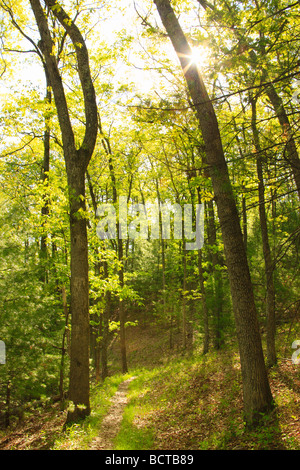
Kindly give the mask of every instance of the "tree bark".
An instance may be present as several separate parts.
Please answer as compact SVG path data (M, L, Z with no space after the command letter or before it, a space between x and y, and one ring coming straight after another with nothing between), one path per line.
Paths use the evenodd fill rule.
M126 327L126 322L124 302L121 297L119 300L119 310L120 332L120 344L121 360L122 372L127 374L128 370L127 362L126 339L126 333L125 329ZM120 265L119 272L119 279L121 290L124 286L124 265L123 246L123 242L119 235L119 223L118 225L117 233L118 235L118 257Z
M90 414L89 393L89 339L90 335L89 314L88 257L88 241L87 234L86 219L79 215L81 211L85 211L85 178L81 168L75 170L69 180L69 186L76 194L70 194L70 208L71 262L71 279L70 283L71 293L71 341L70 374L69 399L75 406L75 410L69 412L68 421L73 421Z
M203 354L207 354L209 350L209 322L207 305L206 300L206 295L204 283L203 269L202 262L202 254L201 250L198 250L198 268L199 278L201 293L201 298L202 310L204 325L204 331L203 350Z
M154 0L162 21L171 40L180 62L195 109L206 148L206 154L221 226L231 291L240 354L243 383L244 415L247 425L255 425L261 418L261 413L270 411L273 407L273 401L264 360L261 340L251 280L239 218L233 194L227 166L224 154L216 116L201 76L195 64L190 61L191 49L187 41L171 6L169 0Z
M90 71L88 53L85 42L78 28L56 0L45 0L46 6L53 14L71 38L76 54L79 76L84 98L84 105L86 122L83 140L78 149L75 144L75 138L72 126L62 80L58 67L57 59L53 53L53 44L48 24L48 20L39 0L30 0L31 7L34 14L41 38L40 47L44 57L55 101L62 138L69 193L71 253L71 300L70 304L71 316L71 348L69 398L73 405L67 416L67 423L85 417L90 413L89 390L89 309L88 262L88 244L85 214L85 173L96 144L98 126L96 97Z
M214 308L215 339L214 344L216 349L220 349L224 343L223 322L223 300L224 296L223 291L223 285L222 272L220 271L220 267L223 263L220 253L216 252L216 248L213 248L210 254L212 265L214 284L214 298L215 296ZM214 205L212 200L207 202L208 212L208 243L210 247L216 247L217 243L217 238L215 220L215 216Z
M47 243L47 236L44 232L44 228L47 216L49 215L49 199L47 195L43 197L44 203L41 210L43 231L41 237L40 246L42 266L41 265L42 273L42 280L45 284L48 280L48 273L47 260L48 256ZM44 149L44 154L42 170L41 174L41 178L46 190L47 184L49 179L50 161L50 119L47 115L47 111L46 110L45 119L45 127L43 139ZM51 104L52 97L52 93L50 87L50 83L47 70L46 65L44 65L46 80L46 94L45 99L48 104Z
M256 160L258 181L259 181L258 189L259 197L259 211L261 232L265 267L266 283L266 306L267 328L267 358L268 366L270 367L276 364L277 360L276 356L275 339L276 328L275 323L275 291L273 277L274 264L272 258L268 233L267 218L265 208L265 204L263 170L263 164L261 156L261 150L262 152L256 121L256 101L253 97L251 101L252 111L251 124L255 148L258 156Z
M182 333L183 339L183 350L185 351L187 347L187 311L186 306L187 300L186 302L187 288L187 259L186 261L187 253L185 247L185 242L184 237L183 235L182 244L182 253L183 275L183 281L182 288L183 292L182 299L182 321L183 329Z
M8 428L10 424L11 403L11 382L8 378L8 380L6 384L6 393L5 412L5 428Z
M200 248L198 251L198 271L199 279L201 294L201 298L202 310L204 326L203 352L203 354L207 354L209 351L210 332L209 331L209 317L206 296L206 291L204 282L203 261L202 252ZM200 188L198 186L197 190L198 204L201 204Z
M62 409L64 405L64 373L65 355L67 350L66 347L66 343L69 326L68 324L69 322L69 309L67 303L67 299L65 286L63 285L61 289L63 309L64 310L65 324L64 330L62 338L61 357L60 370L59 393L59 397L61 405Z
M113 203L116 209L117 217L116 225L117 241L117 249L119 264L119 279L120 287L123 288L124 286L124 260L123 243L120 237L119 214L117 209L118 197L117 183L115 173L110 142L108 138L103 136L103 133L101 123L100 116L98 116L98 123L100 132L102 136L102 144L108 158L108 163L111 180L112 184L113 196ZM126 335L125 326L126 320L126 316L124 302L120 297L119 300L119 305L118 307L119 311L120 333L120 345L121 361L122 373L128 373L127 358Z
M111 317L111 291L107 291L105 295L105 306L103 314L103 325L102 336L101 359L101 373L103 382L108 375L108 351L109 329L109 320ZM104 269L105 273L105 277L108 278L107 262L105 260L105 265Z
M97 344L96 351L96 381L99 382L100 380L100 375L103 381L108 375L108 370L107 353L108 347L109 325L109 321L111 317L111 291L107 290L105 293L105 305L103 313L100 317L100 323L98 331L100 337L102 338L99 344ZM95 217L97 216L98 206L91 177L87 170L86 174ZM108 265L107 260L103 260L103 277L107 280L109 275L108 272ZM97 263L95 271L96 271L96 275L100 276L100 263ZM105 250L105 246L103 244L102 249ZM101 374L100 371L100 365L101 367Z

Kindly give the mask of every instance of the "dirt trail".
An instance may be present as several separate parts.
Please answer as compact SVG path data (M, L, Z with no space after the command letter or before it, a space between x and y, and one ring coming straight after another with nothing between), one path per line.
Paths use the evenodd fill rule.
M92 443L91 450L113 450L113 440L117 435L119 431L125 407L128 401L127 398L127 394L129 383L136 377L132 377L127 380L121 383L116 393L112 399L112 404L107 414L103 419L99 435Z

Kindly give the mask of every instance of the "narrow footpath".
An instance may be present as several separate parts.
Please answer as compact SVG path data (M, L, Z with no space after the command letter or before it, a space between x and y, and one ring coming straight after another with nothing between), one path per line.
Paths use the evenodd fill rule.
M113 450L113 442L119 431L123 416L123 413L128 401L127 397L128 387L130 383L136 377L131 377L120 384L119 388L112 399L112 404L107 414L103 419L99 435L92 443L90 450Z

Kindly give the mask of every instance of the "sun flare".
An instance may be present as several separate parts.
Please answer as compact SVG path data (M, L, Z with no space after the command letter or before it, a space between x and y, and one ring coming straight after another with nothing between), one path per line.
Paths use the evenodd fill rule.
M192 53L190 57L191 61L191 63L196 65L201 68L205 66L207 64L208 58L208 49L202 46L197 46L199 47L193 47L192 49Z

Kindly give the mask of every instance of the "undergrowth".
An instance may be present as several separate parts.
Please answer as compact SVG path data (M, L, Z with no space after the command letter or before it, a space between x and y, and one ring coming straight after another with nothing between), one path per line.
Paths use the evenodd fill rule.
M242 383L239 356L236 345L232 343L218 351L211 350L208 354L203 355L195 349L193 355L176 354L171 357L164 353L157 362L152 350L151 364L133 367L129 374L114 374L101 384L93 385L91 391L91 415L83 421L70 427L64 432L56 426L51 436L51 424L41 425L43 416L32 417L32 425L28 424L10 435L6 435L0 443L0 449L25 449L82 450L89 449L94 439L99 435L102 421L108 411L113 397L122 381L135 375L128 388L128 403L124 412L120 430L114 442L114 450L276 450L281 449L300 450L300 364L293 364L287 348L278 346L278 364L268 371L270 384L276 406L273 414L264 417L263 423L259 428L247 430L243 421ZM50 421L45 415L44 419Z
M252 430L247 429L243 420L242 385L239 357L233 348L228 348L221 351L211 353L205 356L197 356L173 360L163 366L149 370L134 371L138 378L131 383L129 394L130 401L123 419L121 430L115 441L115 449L148 450L276 450L282 449L291 450L300 450L300 420L299 415L300 393L300 380L299 367L284 359L279 360L278 364L269 371L270 383L276 406L275 411L269 416L263 417L261 426Z
M91 392L91 406L92 412L83 422L75 423L68 427L65 432L58 437L52 449L53 450L87 450L92 442L99 434L102 421L109 409L111 403L111 399L116 392L121 382L131 375L118 374L108 378L101 384L93 385Z

